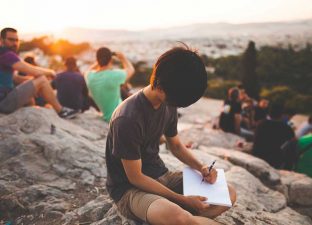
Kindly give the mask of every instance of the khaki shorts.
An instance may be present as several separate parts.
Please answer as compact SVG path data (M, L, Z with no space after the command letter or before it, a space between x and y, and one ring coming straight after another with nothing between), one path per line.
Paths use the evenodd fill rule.
M147 222L147 211L150 205L155 201L159 199L164 199L164 197L157 195L148 193L140 190L136 188L132 188L124 194L122 198L116 204L118 209L122 215L130 219L138 221L143 221ZM180 194L183 194L183 179L182 172L167 172L156 180L173 191Z
M33 97L34 97L36 92L35 87L32 80L23 83L14 88L14 89L7 94L5 98L0 101L0 113L4 113L7 114L11 113L29 103Z

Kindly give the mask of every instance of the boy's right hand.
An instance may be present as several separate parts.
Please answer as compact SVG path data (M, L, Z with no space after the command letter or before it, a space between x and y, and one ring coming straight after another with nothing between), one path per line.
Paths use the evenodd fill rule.
M203 212L205 209L209 208L209 204L205 202L207 199L206 197L200 196L185 196L184 200L183 202L185 206L194 210L199 213Z

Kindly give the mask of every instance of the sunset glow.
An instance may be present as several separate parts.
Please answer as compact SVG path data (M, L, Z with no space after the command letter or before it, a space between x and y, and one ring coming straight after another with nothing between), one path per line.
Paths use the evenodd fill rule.
M124 29L135 30L185 25L195 23L203 23L207 22L211 23L220 22L239 23L280 21L300 19L307 19L312 17L312 4L311 0L237 0L233 1L229 0L165 0L117 0L113 1L101 0L76 1L70 0L53 0L49 1L31 0L26 1L20 0L12 0L1 3L2 10L0 15L1 27L6 26L10 26L18 28L22 33L35 32L44 32L49 31L56 32L68 27L78 27L102 29Z

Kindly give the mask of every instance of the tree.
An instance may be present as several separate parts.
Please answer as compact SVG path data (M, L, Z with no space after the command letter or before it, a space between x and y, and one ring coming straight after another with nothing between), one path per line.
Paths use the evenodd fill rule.
M242 60L242 83L245 89L247 94L251 97L257 99L259 98L259 92L260 88L259 87L258 78L256 73L257 61L257 53L255 47L255 42L251 41L250 41L246 50L243 55Z

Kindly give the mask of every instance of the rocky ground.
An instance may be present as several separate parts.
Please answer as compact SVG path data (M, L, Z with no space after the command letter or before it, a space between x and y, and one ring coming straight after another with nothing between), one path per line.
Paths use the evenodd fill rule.
M8 116L0 115L0 224L35 224L39 225L80 224L104 225L111 224L136 225L133 221L127 220L118 214L115 206L109 198L105 189L106 172L105 161L105 143L108 126L92 110L80 115L74 120L62 120L52 110L33 108L23 108ZM216 219L224 224L251 225L273 224L278 225L307 225L312 224L312 180L306 176L292 172L278 171L269 166L266 162L245 153L235 150L238 141L242 141L239 137L216 130L210 129L214 116L218 114L221 105L219 101L201 99L198 103L186 109L179 110L182 115L179 124L179 132L184 143L193 142L193 151L199 158L208 163L217 158L216 167L225 169L228 182L236 188L238 195L237 202L234 207ZM171 170L180 170L184 165L174 158L163 145L161 149L161 156ZM51 133L51 124L55 125L55 133Z

